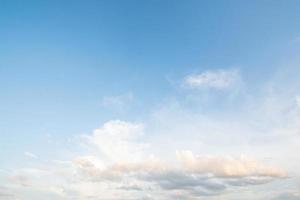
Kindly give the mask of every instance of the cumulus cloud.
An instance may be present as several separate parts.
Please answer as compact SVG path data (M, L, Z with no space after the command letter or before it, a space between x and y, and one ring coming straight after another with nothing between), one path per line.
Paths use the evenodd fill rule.
M58 161L43 164L39 163L43 167L32 169L20 170L11 174L8 187L30 190L32 194L41 193L56 195L54 199L92 199L96 200L107 199L157 199L161 200L180 199L220 199L224 194L228 194L232 191L247 190L254 185L262 185L266 187L286 177L285 171L274 166L287 166L296 162L299 145L297 138L299 130L299 114L295 102L295 93L289 96L274 94L274 85L271 94L262 92L265 96L258 98L251 105L247 104L243 108L244 113L238 112L223 113L223 110L212 113L202 112L197 113L192 109L184 107L184 103L180 102L174 107L168 102L162 105L147 126L146 131L144 124L118 120L109 121L85 136L83 142L88 148L86 152L77 153L70 159L62 162ZM238 71L221 71L204 72L195 77L203 80L197 82L186 77L185 82L190 88L204 88L225 89L233 87L240 77ZM237 156L237 152L245 154L252 153L251 157L245 156ZM286 140L290 135L294 138L293 142ZM287 159L273 159L283 157L282 155L289 155ZM192 149L192 151L179 151L182 149ZM180 142L185 143L182 148ZM157 136L150 139L151 135ZM23 193L17 196L27 195ZM268 160L269 156L274 156ZM273 148L269 147L274 144ZM168 140L164 140L167 136Z
M146 145L136 142L139 137L143 135L143 125L141 124L127 122L118 120L113 120L115 121L110 121L105 123L102 127L93 131L92 135L86 137L90 143L94 145L104 159L112 162L126 160L138 160L141 156L142 150Z
M71 161L53 161L39 168L28 168L15 171L10 177L10 183L16 186L30 189L34 192L54 194L62 199L145 199L160 199L165 200L177 198L184 199L191 199L203 196L213 196L221 194L225 191L233 187L243 187L253 185L264 184L282 178L286 176L285 172L275 167L269 166L247 157L215 156L197 155L190 151L178 151L171 157L155 156L147 153L145 145L140 143L137 139L143 136L144 126L141 124L117 120L105 122L100 128L94 130L91 135L85 136L87 144L92 146L95 151L86 152L86 155L81 155L75 156Z
M29 168L17 170L11 175L9 179L14 188L20 187L35 193L56 195L55 199L93 199L97 200L102 199L158 199L167 200L176 198L183 199L191 199L206 196L212 196L219 195L233 187L242 187L263 184L282 178L286 176L285 172L275 167L265 165L253 159L247 157L215 156L204 156L195 154L190 151L177 151L173 157L158 157L147 153L145 144L141 144L138 139L143 136L144 128L142 124L117 120L105 122L100 128L96 129L89 135L84 136L86 144L96 151L91 150L84 155L80 154L68 161L53 161L37 168Z
M239 70L224 70L220 69L218 70L211 70L205 71L201 73L192 74L185 77L184 80L183 84L188 87L193 88L209 88L221 90L226 89L231 87L240 80Z

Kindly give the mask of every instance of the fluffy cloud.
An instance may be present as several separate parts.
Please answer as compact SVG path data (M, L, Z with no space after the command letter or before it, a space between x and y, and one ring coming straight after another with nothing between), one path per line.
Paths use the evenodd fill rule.
M273 199L275 194L265 195L270 191L279 188L283 189L279 193L287 190L281 188L281 181L291 181L299 171L297 165L299 159L295 153L299 151L299 111L295 103L295 91L281 90L279 95L273 83L271 89L262 89L263 97L250 96L254 101L244 103L235 111L238 106L234 104L233 112L224 111L222 106L212 112L207 112L202 104L200 110L195 111L195 107L188 107L186 103L179 100L174 105L168 101L154 111L151 120L147 121L147 130L143 124L117 120L109 121L82 138L81 142L87 147L78 153L73 152L71 158L64 161L51 161L44 163L37 159L38 167L15 170L11 172L4 185L8 189L2 194L10 194L22 200L32 200L33 195L40 199L46 196L51 199L61 200L74 199L82 200L89 199L93 200L112 199L118 200L149 199L159 200L182 199L192 200L199 199ZM233 87L239 77L238 71L232 73L234 78L225 78L225 74L231 77L229 71L219 70L198 74L198 78L204 76L205 81L186 86L200 88L227 89ZM299 197L292 194L283 193L274 199L294 199ZM274 166L290 167L288 171L293 178L287 178L286 172ZM220 100L218 92L211 94L206 95L216 95L218 104ZM175 151L178 149L189 149L192 151ZM216 74L220 74L219 78L224 80L219 82ZM292 94L282 94L282 91L288 91ZM263 187L250 187L255 185L263 185ZM241 154L250 156L239 156Z
M240 78L239 71L237 70L223 70L219 69L221 70L217 70L211 71L211 70L196 74L192 74L185 77L184 80L184 85L187 86L191 88L205 88L222 89L226 89L232 87L233 85L234 84L238 82Z
M94 130L91 136L85 136L88 138L88 142L94 145L101 155L104 160L112 162L127 160L137 160L141 158L142 149L146 146L137 142L136 141L139 137L143 135L143 124L138 124L116 120L114 121L110 121L104 124L101 128Z
M184 199L191 199L206 196L213 196L221 194L225 191L229 190L233 187L241 187L253 185L264 184L282 178L286 176L285 172L277 168L265 165L247 157L240 157L208 156L196 155L190 151L177 151L175 156L166 158L147 154L145 150L145 145L138 142L137 139L143 135L143 125L134 123L116 120L108 122L98 129L94 130L91 135L85 136L87 144L92 146L95 151L91 151L84 155L78 155L70 161L53 161L39 168L30 168L18 170L13 173L10 178L10 183L17 187L26 188L33 193L44 193L56 195L56 199L93 199L97 200L106 199L160 199L164 200L177 198Z

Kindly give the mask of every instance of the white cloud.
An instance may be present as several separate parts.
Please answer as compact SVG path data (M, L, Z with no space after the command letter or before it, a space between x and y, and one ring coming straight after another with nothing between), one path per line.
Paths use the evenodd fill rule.
M219 90L230 88L240 80L239 70L224 70L220 69L218 70L211 70L205 71L201 73L193 74L189 75L184 78L184 85L189 87L192 88L206 88L221 89Z
M284 88L277 91L273 84L271 91L267 90L263 87L259 93L264 95L251 95L250 102L244 102L240 98L233 102L241 102L240 106L235 105L227 111L227 104L223 107L219 107L212 112L199 103L201 109L197 110L193 106L189 107L184 100L177 98L175 107L170 100L161 104L147 122L146 130L143 124L117 120L108 121L85 137L84 143L89 147L85 153L72 153L73 157L64 162L38 163L41 169L27 170L21 170L11 174L9 189L10 193L24 198L24 200L31 199L28 190L32 195L40 194L57 195L51 199L65 200L72 199L90 199L94 200L105 199L125 200L152 199L164 200L177 199L187 199L191 200L200 199L272 199L275 194L265 195L271 191L277 190L277 194L282 193L282 185L287 185L284 190L292 185L286 184L288 180L292 181L298 178L300 164L298 156L294 153L299 151L299 111L296 107L295 100L295 91ZM217 70L195 75L196 79L185 85L194 88L203 88L226 89L234 87L240 78L238 73L230 78L225 78L231 71ZM297 198L294 194L284 194L275 199ZM287 169L291 177L286 178L287 174L282 168ZM191 151L175 151L178 149L191 149ZM216 102L220 104L218 93ZM253 185L261 185L261 187L250 187ZM242 154L248 156L238 156Z
M216 176L225 177L242 177L255 176L278 177L282 177L287 176L285 172L276 168L269 166L263 165L252 159L248 157L242 156L238 158L229 157L203 156L196 156L190 151L183 151L181 152L177 152L177 156L183 163L186 168L190 171L194 173L211 173Z
M115 109L121 110L125 108L126 107L133 101L134 97L132 93L126 93L124 94L112 96L107 96L103 97L102 102L102 106Z
M296 96L295 101L296 99L296 103L300 108L300 96Z
M157 157L147 153L143 145L135 139L143 136L143 125L140 124L116 120L107 122L93 132L90 136L86 136L88 144L92 144L97 151L92 150L83 155L77 155L72 161L46 163L39 168L32 168L20 169L11 174L9 179L14 188L22 188L27 190L31 190L31 194L40 193L45 193L58 196L62 199L99 199L100 194L102 199L143 199L145 198L166 200L171 199L190 199L207 196L219 195L228 190L235 187L263 184L285 177L287 175L281 170L261 163L247 157L241 157L237 158L229 156L208 156L196 155L189 151L177 151L176 156L168 157L161 156Z
M24 152L24 155L30 158L37 159L38 157L38 156L30 152Z
M127 163L118 163L111 165L106 165L104 168L94 165L94 160L88 160L78 162L78 160L65 168L51 166L51 170L42 170L30 169L22 170L16 173L19 177L14 176L12 179L14 184L13 189L20 187L29 190L34 194L41 192L54 195L58 195L62 199L99 199L100 194L102 199L142 199L150 195L154 199L172 199L176 198L185 199L191 199L201 197L219 195L226 191L236 187L264 184L282 177L275 175L263 174L248 176L241 176L237 177L227 176L222 176L212 173L211 169L200 171L192 171L179 163L173 163L155 159L145 160L139 162ZM222 166L228 164L220 162Z
M107 122L100 128L93 131L92 135L87 137L90 143L95 145L102 155L107 161L112 161L112 162L116 161L129 160L138 160L141 156L141 149L144 148L144 145L136 142L135 140L143 134L143 124L138 124L116 120Z

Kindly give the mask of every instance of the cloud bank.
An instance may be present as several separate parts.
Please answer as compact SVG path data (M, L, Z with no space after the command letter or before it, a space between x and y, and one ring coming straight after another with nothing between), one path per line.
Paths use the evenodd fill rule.
M246 156L235 157L227 156L218 156L196 155L190 151L180 151L174 152L174 157L170 158L165 158L147 154L148 145L138 142L138 138L143 137L144 126L142 124L116 120L106 122L99 128L95 130L89 135L83 137L86 145L90 147L86 155L79 155L68 161L52 161L46 165L45 163L39 168L28 168L15 171L9 178L10 184L17 188L17 187L41 193L50 193L58 199L93 199L97 200L112 199L194 199L207 196L213 196L218 195L234 187L240 187L264 184L280 179L284 178L288 175L282 170L272 166L266 165ZM19 191L17 195L24 195Z

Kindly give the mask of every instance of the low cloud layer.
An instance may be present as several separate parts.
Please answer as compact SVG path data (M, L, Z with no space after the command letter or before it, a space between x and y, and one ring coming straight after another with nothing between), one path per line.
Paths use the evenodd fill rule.
M49 193L57 197L55 199L93 199L97 200L108 199L194 199L207 196L213 196L218 195L234 187L240 187L263 184L284 178L288 175L284 171L275 167L266 165L248 157L244 156L239 157L196 155L190 151L180 151L174 152L174 157L170 158L165 158L147 154L145 149L150 148L147 144L139 144L138 139L143 136L143 125L139 124L116 120L107 122L103 126L98 129L94 130L92 134L83 137L87 146L90 146L89 151L84 155L79 155L68 161L53 161L38 168L19 169L7 178L13 188L21 188L39 193Z

